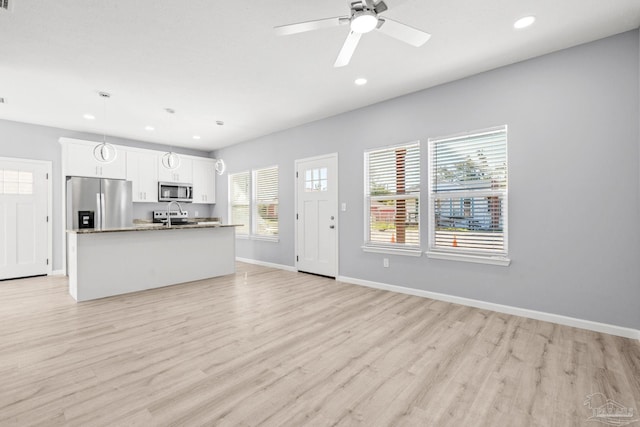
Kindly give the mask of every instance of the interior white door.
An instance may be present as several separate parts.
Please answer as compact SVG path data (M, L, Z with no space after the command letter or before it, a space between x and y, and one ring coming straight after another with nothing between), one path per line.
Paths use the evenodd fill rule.
M336 277L338 268L338 214L337 210L338 202L338 192L337 153L331 155L296 161L296 192L297 196L296 231L297 252L296 259L296 267L300 271L323 275L332 277Z
M50 173L50 164L46 163L4 159L0 159L0 279L5 279L47 274L49 270L48 261L48 249L49 245L48 220L49 186L47 181Z

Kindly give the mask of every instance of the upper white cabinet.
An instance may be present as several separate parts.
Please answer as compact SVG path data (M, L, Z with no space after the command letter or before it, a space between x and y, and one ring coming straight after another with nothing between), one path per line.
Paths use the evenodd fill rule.
M175 169L169 169L164 166L162 162L162 155L159 155L157 160L158 170L158 181L165 182L186 183L193 184L193 163L192 159L182 155L178 155L180 159L179 164Z
M59 141L62 145L63 167L63 175L68 176L76 176L117 179L125 179L132 182L132 202L158 202L158 182L184 183L193 185L193 203L211 204L215 203L216 159L183 155L178 154L179 158L179 165L173 169L166 168L161 161L166 152L115 145L117 152L116 158L110 163L99 162L95 157L93 151L100 142L86 141L62 137Z
M70 176L96 177L101 178L126 179L126 154L121 150L117 148L115 160L109 163L104 163L97 160L94 155L94 148L100 143L96 142L95 144L87 143L66 143L63 152L66 162L65 175Z
M211 204L215 203L215 180L216 176L215 165L216 164L214 159L193 159L193 203L198 203Z
M146 150L144 151L128 151L126 154L126 179L132 181L132 198L133 202L158 202L158 153L154 151Z

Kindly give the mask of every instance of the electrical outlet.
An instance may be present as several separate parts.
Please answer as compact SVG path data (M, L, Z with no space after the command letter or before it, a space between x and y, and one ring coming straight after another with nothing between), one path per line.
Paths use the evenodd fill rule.
M384 268L388 268L389 266L389 259L387 258L383 258L383 266Z
M344 201L341 205L341 211L345 212L347 209L347 203L345 202Z

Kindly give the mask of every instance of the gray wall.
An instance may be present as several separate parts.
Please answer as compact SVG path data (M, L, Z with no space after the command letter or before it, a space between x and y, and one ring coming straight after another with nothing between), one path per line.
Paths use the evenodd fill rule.
M60 217L61 207L61 185L60 181L61 167L61 146L58 141L60 137L64 137L88 140L102 141L102 135L78 132L62 129L28 124L4 120L0 120L0 157L8 157L52 161L53 184L53 270L62 270L62 244L64 233ZM150 149L165 150L165 146L120 138L108 137L108 141L114 144ZM151 219L151 210L164 208L167 204L134 203L134 218L144 218ZM203 216L211 215L212 207L208 205L189 205L190 216L194 214L196 209ZM205 157L209 157L209 153L195 150L183 149L172 147L178 153Z
M280 167L280 242L238 240L237 256L294 266L294 160L334 152L339 154L339 200L348 204L348 210L339 215L339 275L425 290L640 329L640 240L639 35L637 30L495 70L219 150L216 154L227 162L229 173L276 164ZM503 267L460 262L365 253L360 248L363 242L363 149L419 139L423 142L423 200L427 199L426 138L501 125L509 125L509 239L511 266ZM227 218L227 179L217 181L217 201L213 214ZM423 250L428 239L426 210L421 213ZM390 268L383 268L382 257L390 257Z

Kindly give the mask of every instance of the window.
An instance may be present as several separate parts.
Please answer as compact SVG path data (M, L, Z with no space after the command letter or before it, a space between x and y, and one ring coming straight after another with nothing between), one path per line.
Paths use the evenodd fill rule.
M507 126L495 128L463 135L433 139L429 139L429 175L430 179L429 198L430 209L429 218L430 235L428 256L436 258L461 259L477 262L485 262L508 266L507 251Z
M323 168L310 169L305 171L305 192L322 192L327 191L328 187L327 168L323 166Z
M12 170L0 170L0 194L15 195L33 195L33 172Z
M236 234L242 236L249 236L253 238L277 238L278 234L278 166L262 169L243 172L229 175L229 213L230 223L243 225L236 228Z
M255 185L254 198L254 217L253 234L261 236L278 236L278 167L272 167L265 169L252 171Z
M365 152L365 193L366 201L365 205L366 213L365 245L362 249L378 252L397 251L412 255L420 255L419 203L420 193L420 148L419 141L407 144L399 145Z

